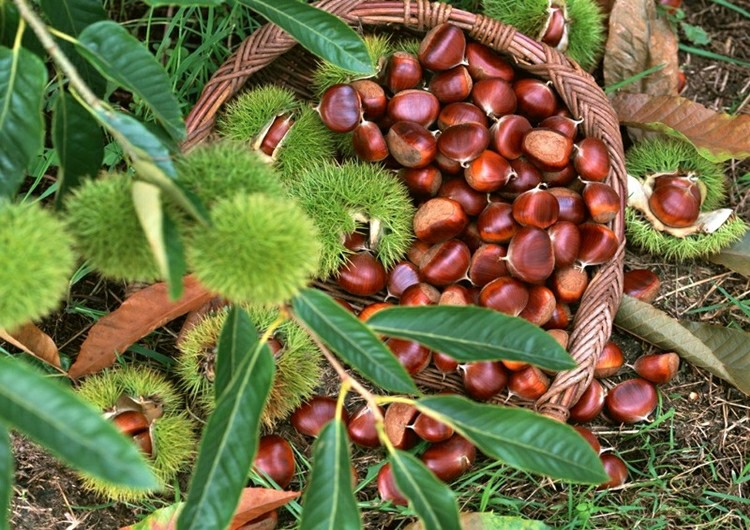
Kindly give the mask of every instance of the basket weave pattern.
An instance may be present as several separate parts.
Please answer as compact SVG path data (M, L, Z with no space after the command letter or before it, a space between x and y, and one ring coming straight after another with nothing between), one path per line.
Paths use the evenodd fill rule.
M408 29L422 33L442 23L449 22L465 30L471 38L511 58L519 68L552 83L574 117L583 119L582 129L585 136L601 139L608 147L612 168L607 180L623 200L626 195L626 176L622 143L617 118L607 98L591 76L556 50L538 42L495 20L456 9L449 5L421 0L411 1L325 0L314 5L338 16L354 27L377 26L395 30ZM548 391L534 404L539 412L561 421L567 420L569 407L576 402L593 378L593 368L604 345L610 336L613 318L621 299L624 249L624 201L620 213L609 225L622 243L614 259L597 270L576 312L568 350L579 365L574 369L557 374ZM273 83L285 85L303 95L309 95L310 61L296 60L293 53L287 54L297 43L277 26L266 24L248 37L207 83L196 105L187 118L188 136L182 147L187 150L206 140L212 132L219 109L251 79L256 80L264 77L263 69L274 63ZM458 377L444 376L433 369L417 376L417 382L427 387L461 389Z

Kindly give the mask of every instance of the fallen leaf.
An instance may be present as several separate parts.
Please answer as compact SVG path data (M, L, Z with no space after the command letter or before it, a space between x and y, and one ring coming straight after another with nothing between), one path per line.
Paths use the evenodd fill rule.
M611 101L621 123L628 126L660 132L692 143L703 157L714 162L722 162L731 158L742 159L750 157L750 115L734 116L716 112L690 100L677 96L659 96L653 97L647 94L618 93Z
M746 394L750 395L750 334L737 330L720 326L685 321L681 323L651 305L625 295L615 318L616 326L666 351L673 351L692 364L706 369L713 374L730 383Z
M711 262L723 265L731 270L750 278L750 231L745 233L744 237L729 247L714 255L709 258Z
M0 328L0 338L8 342L26 353L58 368L61 368L59 353L58 349L52 338L41 330L34 324L30 322L11 331Z
M203 305L214 296L192 276L186 276L183 282L183 296L175 302L170 302L166 283L158 283L145 288L129 297L118 309L100 319L90 330L74 363L70 368L69 375L75 379L87 374L94 373L115 363L116 357L137 341L163 325Z
M121 528L120 530L176 530L177 526L177 520L182 507L185 503L177 503L157 510L148 515L145 519L136 524Z
M661 67L659 70L625 85L620 90L627 92L655 95L677 95L679 65L677 36L668 22L664 17L659 16L653 0L629 0L615 2L610 13L608 38L606 44L603 65L603 73L606 86L611 86L630 79L654 67Z
M201 307L200 307L188 313L178 334L176 341L176 345L179 347L187 334L199 323L200 323L207 314L218 310L227 304L226 300L221 297L214 297Z
M550 530L550 527L540 521L526 519L521 517L511 516L500 516L487 512L478 513L468 512L462 512L460 516L461 530ZM407 526L404 530L422 530L425 528L420 520Z

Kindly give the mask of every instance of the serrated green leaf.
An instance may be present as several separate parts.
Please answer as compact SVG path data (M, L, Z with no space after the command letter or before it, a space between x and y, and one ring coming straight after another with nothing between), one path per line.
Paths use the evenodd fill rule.
M14 3L7 1L0 1L0 46L5 46L9 48L13 48L17 33L20 20L20 16L17 8ZM24 31L21 41L22 47L30 51L35 55L44 60L47 56L46 52L33 31Z
M42 61L36 56L23 48L13 49L0 47L0 147L0 196L13 197L23 181L27 167L42 149L44 136L44 126L42 116L42 101L47 80L47 71Z
M370 76L376 73L362 38L344 22L336 16L298 0L238 0L287 32L305 48L317 56L354 73Z
M165 71L143 44L115 22L104 20L86 27L80 35L78 41L80 53L90 61L102 75L138 95L148 106L156 118L174 140L181 141L185 136L185 128L178 102L172 91L169 79Z
M10 425L44 447L70 465L80 471L104 481L136 489L152 489L158 487L158 483L136 446L122 434L95 409L58 383L40 374L18 359L0 357L0 421Z
M345 426L339 419L334 419L324 426L313 446L312 467L311 477L306 487L303 499L303 510L300 530L358 530L361 526L361 520L353 490L351 475L351 457L348 438Z
M414 394L418 393L416 386L404 368L378 337L364 324L325 293L314 289L304 289L293 299L292 303L295 315L301 321L341 358L364 377L383 389L396 393Z
M223 530L229 525L257 450L261 415L271 388L275 366L273 357L267 345L263 345L246 356L212 413L205 428L187 502L178 520L178 530L202 530L209 529Z
M390 456L390 460L394 479L399 490L408 500L422 522L426 530L454 530L460 528L458 507L454 494L447 485L442 482L419 460L409 453L396 449Z
M501 516L488 512L462 512L460 515L460 525L461 530L550 530L552 529L541 521L531 520L515 516ZM424 530L424 527L420 520L407 526L404 530Z
M238 369L243 359L253 351L258 345L258 333L246 311L234 305L230 310L223 326L217 347L216 362L214 385L215 399L218 400L229 385L233 375Z
M0 530L9 530L9 511L11 498L13 493L14 463L9 434L7 427L2 423L0 423Z
M104 154L104 135L98 123L88 111L83 107L68 93L64 90L60 90L55 105L52 124L53 135L52 140L59 159L59 169L57 175L58 189L56 193L56 205L60 205L66 193L74 189L83 177L95 177L101 166Z
M396 307L377 312L366 323L376 332L388 336L417 341L432 349L449 355L459 361L508 360L525 362L556 371L574 368L577 364L552 337L538 327L522 319L505 315L489 309L472 306L425 306L421 307Z
M599 484L609 479L598 456L587 442L572 427L525 409L504 407L495 405L480 404L459 396L436 396L420 398L416 403L417 409L450 425L458 432L473 443L486 455L499 460L515 468L577 483Z

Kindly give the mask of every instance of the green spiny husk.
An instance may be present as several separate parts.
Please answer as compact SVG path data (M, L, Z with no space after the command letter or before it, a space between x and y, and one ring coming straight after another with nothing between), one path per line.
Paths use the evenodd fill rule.
M414 209L407 190L394 173L376 164L348 161L341 164L327 163L311 168L301 175L299 183L290 190L317 226L323 246L319 274L324 279L336 273L345 262L350 251L343 246L343 235L354 231L359 227L352 215L359 214L382 221L383 235L376 250L376 255L386 268L391 267L405 254L413 239L412 224Z
M329 130L322 122L317 112L309 106L305 106L300 111L293 126L287 134L281 147L276 161L276 165L283 177L283 182L289 186L294 186L301 172L314 165L334 158L336 150L336 144L335 133Z
M327 61L321 61L313 74L312 84L314 92L318 98L330 87L336 84L349 83L361 77L362 76ZM389 55L392 51L390 39L387 35L368 35L364 37L365 45L372 63L376 68L380 65L382 59Z
M315 274L319 264L320 246L315 225L295 203L287 198L278 198L256 193L228 198L217 202L210 212L211 226L197 226L192 232L187 251L188 260L196 276L202 284L233 302L267 306L274 305L287 301L306 285Z
M269 430L279 421L284 419L312 394L320 380L322 355L306 332L292 321L286 320L273 335L285 345L281 355L275 358L276 370L270 395L260 419ZM188 332L178 346L180 351L177 367L177 371L188 394L192 396L206 412L211 412L215 405L214 391L212 377L207 368L213 365L216 345L227 316L226 309L207 316ZM278 317L279 313L278 309L249 308L250 317L261 335Z
M56 308L67 290L69 278L75 263L73 248L73 239L66 230L63 223L38 203L30 204L13 204L0 198L0 248L3 254L3 264L0 270L0 328L10 329L30 321L44 317Z
M137 216L132 197L132 180L128 175L121 173L107 174L96 180L90 180L74 190L65 202L69 226L79 251L95 269L105 276L116 280L149 282L158 280L161 276L150 246Z
M227 104L226 109L217 119L217 131L223 136L236 141L245 142L253 140L276 116L285 113L298 111L303 105L289 89L271 85L267 85L241 93Z
M402 39L394 43L392 52L403 51L411 54L417 56L421 45L421 41L417 39Z

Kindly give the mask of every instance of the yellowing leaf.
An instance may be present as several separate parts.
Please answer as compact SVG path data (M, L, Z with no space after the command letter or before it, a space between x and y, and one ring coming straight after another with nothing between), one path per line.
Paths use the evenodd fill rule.
M30 322L16 329L10 331L0 328L0 338L29 354L58 368L61 368L59 353L58 349L52 338L42 331L34 324Z

